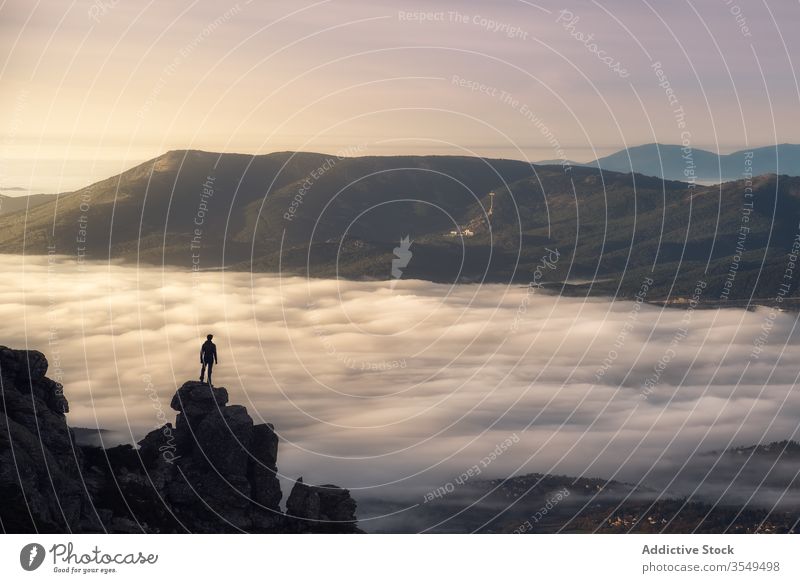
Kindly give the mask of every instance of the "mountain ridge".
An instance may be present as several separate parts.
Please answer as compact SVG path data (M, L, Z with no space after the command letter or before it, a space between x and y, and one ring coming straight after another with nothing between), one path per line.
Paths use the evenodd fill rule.
M622 172L634 172L674 180L686 180L690 178L706 182L726 182L743 178L749 173L753 176L773 173L800 177L800 145L787 143L737 150L728 154L720 154L700 148L691 148L689 152L681 146L672 144L650 143L623 149L585 164L608 170Z
M572 160L548 159L533 161L499 157L490 159L525 163L534 166L586 166L624 173L632 172L672 180L686 180L682 165L678 173L662 173L661 162L669 162L671 156L680 156L683 147L679 145L654 142L624 148L586 162ZM713 160L737 160L748 153L767 157L767 161L756 168L754 175L774 173L792 176L800 176L800 144L785 142L779 144L740 149L726 154L718 154L708 149L692 147L693 155ZM457 158L466 156L435 154L418 154L414 155L398 154L359 156L343 156L333 153L284 150L260 154L255 154L244 152L218 152L200 149L189 148L168 150L131 168L151 164L155 161L166 156L193 153L215 156L236 156L248 158L256 158L272 156L308 155L329 158L391 158L403 156L426 158ZM705 169L697 175L698 180L724 182L742 178L741 168L737 167L734 173L720 173L713 172L713 163L711 171ZM76 192L107 180L101 179L81 188L57 193L47 193L13 196L0 194L5 199L18 199L60 196ZM782 165L771 163L773 150L776 152L776 160L780 161L781 152L785 156L791 155L790 161ZM628 157L637 158L641 153L650 158L631 164ZM6 188L7 191L26 190L19 188ZM660 155L662 151L665 155L662 160ZM4 213L0 207L0 214Z
M709 186L587 167L538 166L519 161L461 156L383 156L339 157L324 154L284 152L260 155L210 153L196 150L174 150L122 173L27 210L0 216L0 253L53 254L72 256L78 261L111 259L186 269L231 269L356 279L389 279L394 247L407 235L414 241L413 256L402 277L444 282L527 283L546 249L558 248L564 260L540 283L557 293L633 297L644 279L653 278L651 301L685 298L701 278L718 300L774 299L800 222L800 178L770 174ZM558 284L575 278L591 280L583 285ZM749 231L742 242L740 234L744 225ZM732 264L737 270L727 283Z

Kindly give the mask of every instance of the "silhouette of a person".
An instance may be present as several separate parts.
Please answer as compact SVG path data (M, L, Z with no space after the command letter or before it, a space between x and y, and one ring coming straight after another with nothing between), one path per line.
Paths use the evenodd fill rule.
M213 365L217 363L217 355L216 346L212 341L213 335L209 334L206 341L202 345L200 351L201 372L200 377L200 382L204 382L206 367L208 367L208 385L212 387L212 371Z

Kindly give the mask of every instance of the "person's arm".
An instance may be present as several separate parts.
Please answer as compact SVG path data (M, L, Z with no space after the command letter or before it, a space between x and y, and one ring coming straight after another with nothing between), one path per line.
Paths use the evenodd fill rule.
M217 356L217 352L216 345L213 345L213 349L214 361L216 365L218 363Z
M200 359L201 365L204 362L203 357L203 347L201 344L200 353Z

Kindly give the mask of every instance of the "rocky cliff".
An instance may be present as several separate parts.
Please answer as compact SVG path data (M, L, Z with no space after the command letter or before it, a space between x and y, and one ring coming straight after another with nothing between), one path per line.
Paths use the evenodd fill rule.
M296 480L283 511L280 506L282 494L277 475L278 437L272 424L254 424L245 407L228 404L227 390L189 381L178 389L170 404L177 413L175 424L167 424L149 433L135 448L127 444L107 449L78 445L65 417L69 407L61 385L46 377L47 361L41 352L16 350L0 346L0 526L4 532L119 532L206 533L231 532L294 533L314 532L341 533L358 532L355 513L356 505L348 491L333 485L312 486Z

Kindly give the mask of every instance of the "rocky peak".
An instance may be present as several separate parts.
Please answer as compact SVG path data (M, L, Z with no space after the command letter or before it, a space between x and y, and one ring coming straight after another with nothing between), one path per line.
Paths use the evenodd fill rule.
M180 413L184 413L188 416L193 417L198 417L203 416L226 405L229 399L227 390L223 387L213 388L206 383L195 381L188 381L177 390L171 401L171 408Z
M280 509L282 494L277 474L279 439L272 424L255 424L244 406L230 405L228 391L195 381L185 382L175 393L170 406L177 412L175 424L169 423L148 433L138 444L107 448L78 446L63 414L69 410L61 385L46 377L47 361L42 353L0 347L0 408L0 496L11 503L0 504L0 520L5 532L357 532L354 501L347 490L331 485L311 486L298 479L288 497L286 513Z
M63 387L58 383L44 376L48 367L47 359L41 352L33 350L16 350L0 345L0 371L3 381L9 384L9 389L13 389L20 394L39 399L44 402L49 410L56 414L62 414L69 412L68 403L63 393Z
M47 369L47 360L41 352L11 349L0 345L0 501L0 523L6 532L63 532L79 522L87 501L80 484L81 452L73 447L72 434L66 423L67 402L60 384L44 376Z

